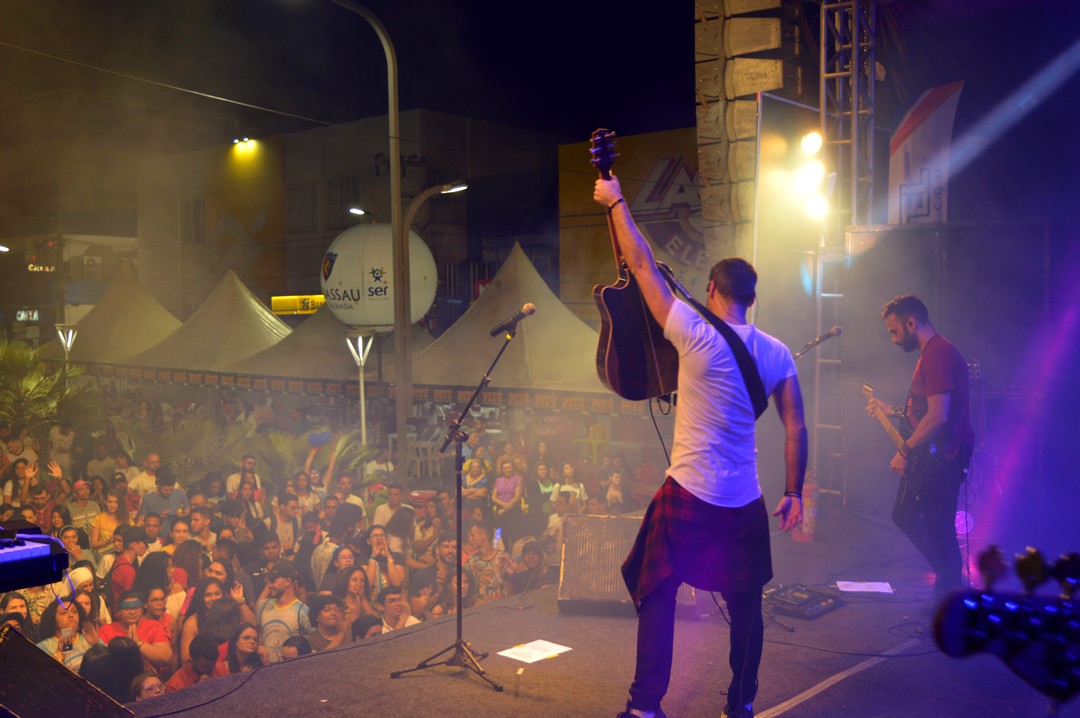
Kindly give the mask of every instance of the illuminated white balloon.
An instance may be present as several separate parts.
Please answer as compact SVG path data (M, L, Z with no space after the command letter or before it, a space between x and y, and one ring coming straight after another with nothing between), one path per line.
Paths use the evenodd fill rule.
M394 300L393 245L391 227L387 224L362 224L345 229L332 243L324 255L320 276L322 289L327 305L337 318L351 326L392 328L394 324ZM437 284L437 270L432 253L420 236L410 230L409 237L411 312L410 323L415 323L426 314L434 301Z

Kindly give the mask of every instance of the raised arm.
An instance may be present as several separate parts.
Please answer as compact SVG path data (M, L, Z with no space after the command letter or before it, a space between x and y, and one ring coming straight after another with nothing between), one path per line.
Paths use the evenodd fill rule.
M613 176L611 180L597 179L594 188L594 200L608 211L616 240L630 271L638 281L642 294L651 313L661 327L665 322L675 299L674 293L656 266L654 257L648 243L635 224L628 205L623 197L618 179Z

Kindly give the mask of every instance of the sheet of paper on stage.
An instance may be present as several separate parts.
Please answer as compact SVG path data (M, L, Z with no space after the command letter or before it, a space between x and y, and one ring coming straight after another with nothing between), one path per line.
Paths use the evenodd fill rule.
M894 590L888 582L870 582L848 581L837 581L837 587L840 591L851 592L894 593Z
M544 659L556 657L557 655L573 649L543 640L536 640L529 643L520 645L498 652L499 655L531 664Z

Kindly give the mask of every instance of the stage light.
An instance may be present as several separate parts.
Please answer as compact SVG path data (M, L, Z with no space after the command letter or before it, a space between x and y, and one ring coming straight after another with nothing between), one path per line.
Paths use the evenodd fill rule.
M810 217L816 220L822 220L828 215L829 209L829 204L827 198L821 194L815 194L808 198L805 205L805 211Z
M965 511L961 510L956 512L954 520L954 525L957 535L964 536L970 534L974 526L974 519L972 515Z
M826 176L826 172L824 164L817 160L813 160L804 164L797 169L794 175L793 182L793 188L796 193L801 195L810 193L819 190Z
M807 155L813 155L818 153L821 149L823 145L823 138L820 132L814 131L803 136L800 143L803 153Z
M448 194L460 192L468 189L468 185L464 183L452 183L450 187L441 191L440 194Z
M351 214L359 216L366 214L364 210L358 207L350 207L348 211Z
M247 143L251 141L249 137L244 136L244 137L233 138L233 144L236 145L244 143Z
M8 247L3 245L0 245L0 253L5 253L10 251Z

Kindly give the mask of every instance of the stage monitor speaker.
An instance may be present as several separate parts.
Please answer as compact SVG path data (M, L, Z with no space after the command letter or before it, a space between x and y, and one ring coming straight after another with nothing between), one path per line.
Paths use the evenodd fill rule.
M642 518L634 516L569 516L564 519L562 557L557 600L560 611L567 613L635 616L636 612L622 577L621 566L633 546ZM677 617L694 618L697 612L697 593L685 583L679 590L677 601Z
M70 670L8 625L0 629L0 716L18 718L54 718L58 716L94 716L98 718L129 717L134 715L85 679Z

